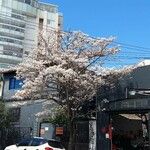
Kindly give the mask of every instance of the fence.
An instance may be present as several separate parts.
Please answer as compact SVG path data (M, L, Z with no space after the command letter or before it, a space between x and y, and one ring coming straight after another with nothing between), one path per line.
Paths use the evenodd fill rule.
M12 127L10 128L6 129L8 128L2 129L0 131L0 150L2 149L3 150L6 146L14 144L18 142L24 138L28 138L31 137L31 129L27 127Z
M4 129L0 129L0 150L3 150L6 146L11 145L17 143L21 140L25 138L30 138L32 136L31 132L32 132L31 128L27 127L10 127L12 128ZM76 137L74 145L74 150L89 150L89 130L89 122L87 121L79 121L81 122L77 122L76 127ZM68 135L67 130L64 135L61 137L59 137L66 149L67 149L68 143ZM90 150L94 150L96 149L91 148Z

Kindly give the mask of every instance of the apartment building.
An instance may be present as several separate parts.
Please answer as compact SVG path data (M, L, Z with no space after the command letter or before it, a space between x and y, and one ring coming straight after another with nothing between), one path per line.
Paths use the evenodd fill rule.
M37 0L0 0L0 68L6 68L10 66L11 65L15 65L22 61L25 56L37 46L38 40L38 34L41 29L53 29L58 30L62 28L62 22L63 18L61 13L58 12L58 6L47 3L42 3Z

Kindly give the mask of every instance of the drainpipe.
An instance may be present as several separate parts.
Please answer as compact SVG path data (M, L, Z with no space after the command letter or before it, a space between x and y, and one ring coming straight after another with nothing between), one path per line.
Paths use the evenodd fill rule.
M1 74L1 77L2 81L1 79L2 83L2 92L1 99L4 100L3 98L4 94L4 87L5 83L4 76L5 75Z

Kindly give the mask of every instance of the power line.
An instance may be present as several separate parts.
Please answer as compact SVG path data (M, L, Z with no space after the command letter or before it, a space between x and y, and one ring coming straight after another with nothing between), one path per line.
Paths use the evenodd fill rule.
M121 42L114 42L116 41L112 42L115 44L116 47L116 44L120 44L120 47L130 50L133 50L131 51L121 51L122 55L124 52L126 55L130 54L129 55L133 54L137 54L138 51L138 55L144 55L148 54L146 55L150 54L150 48L139 46L125 43ZM39 27L39 24L37 23L26 20L25 19L25 24L31 26L36 27L34 28ZM139 56L136 57L134 56L135 57L131 56L130 55L130 59L132 57L132 59L137 59L146 58L150 58L147 56L143 56L145 57ZM1 15L3 16L1 17L7 17L9 19L15 20L15 18L13 18L10 16L6 14L4 15L5 14L0 14ZM43 25L45 29L45 27L46 27L48 31L48 27L50 31L52 28L51 28L47 25ZM96 39L98 38L92 37L90 38ZM123 56L128 58L129 58L129 56ZM69 31L65 31L63 32L67 32ZM27 27L24 28L27 29ZM2 12L1 10L0 12ZM20 21L19 19L18 21Z
M136 49L141 49L150 50L150 48L140 46L129 44L128 44L121 42L114 42L114 43L122 45L129 47L138 48Z

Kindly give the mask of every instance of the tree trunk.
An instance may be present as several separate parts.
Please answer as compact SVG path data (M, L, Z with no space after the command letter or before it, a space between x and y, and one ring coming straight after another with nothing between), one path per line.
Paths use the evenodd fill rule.
M73 121L70 121L69 124L69 137L68 150L75 150L75 126Z
M74 119L74 115L70 107L69 107L68 111L69 110L68 112L69 120L68 128L69 130L69 137L68 150L75 150L75 135L76 131L75 127L75 123L73 117Z
M74 120L73 117L74 119L74 114L72 108L71 110L72 106L72 105L69 100L69 96L68 89L66 89L66 93L67 103L67 107L69 122L68 126L69 132L69 137L68 150L75 150L75 127Z

